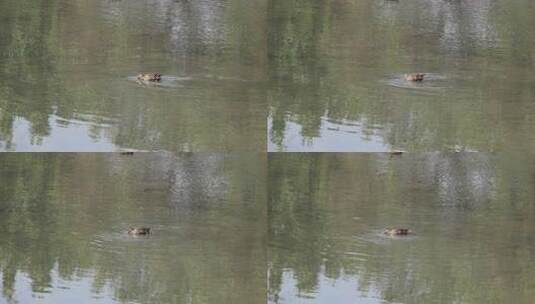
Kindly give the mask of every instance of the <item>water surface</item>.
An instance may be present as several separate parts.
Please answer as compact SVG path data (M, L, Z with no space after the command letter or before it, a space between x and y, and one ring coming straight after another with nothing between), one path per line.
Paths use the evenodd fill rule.
M257 303L266 303L265 236L266 227L265 206L265 165L265 157L257 155L177 154L138 153L132 156L124 156L117 154L0 154L0 303ZM151 226L152 234L148 236L133 237L125 233L130 226Z
M397 150L418 151L451 151L455 150L492 151L532 150L535 140L534 107L535 89L535 32L528 29L535 27L535 4L531 1L494 0L458 1L435 0L394 1L382 0L347 1L341 0L322 1L272 0L268 7L268 151L362 151L369 152ZM404 81L403 73L426 72L426 79L421 84Z
M214 1L132 0L125 1L103 0L89 1L53 0L44 2L9 0L0 3L0 135L0 151L107 151L126 150L205 151L265 151L265 100L263 92L265 52L264 35L265 1ZM132 80L139 72L158 72L165 76L160 84L140 84Z
M482 153L450 153L408 154L397 156L386 154L297 154L269 154L268 203L268 259L269 303L499 303L531 303L535 297L535 194L533 190L535 163L532 157L518 155L514 158ZM385 227L407 227L414 232L408 237L389 237L382 234Z

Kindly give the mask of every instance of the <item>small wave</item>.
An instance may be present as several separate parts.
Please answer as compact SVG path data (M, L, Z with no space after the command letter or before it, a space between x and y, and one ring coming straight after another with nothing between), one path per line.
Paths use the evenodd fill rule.
M190 77L183 77L168 75L164 75L166 76L161 76L161 78L159 82L157 82L141 81L137 79L137 76L128 76L127 79L132 82L134 82L141 86L148 87L174 88L183 87L182 82L189 81L190 81L194 78Z
M392 75L384 81L388 84L388 85L397 88L414 90L418 90L429 93L441 91L448 88L447 82L449 78L443 75L432 73L425 73L425 80L421 82L407 81L403 74L398 74Z

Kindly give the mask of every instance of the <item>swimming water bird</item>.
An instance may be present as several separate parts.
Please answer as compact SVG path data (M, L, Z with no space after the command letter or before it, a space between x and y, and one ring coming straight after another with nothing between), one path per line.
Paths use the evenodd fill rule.
M410 74L405 74L404 76L407 81L419 82L424 80L424 78L425 74L421 73L412 73Z
M409 229L405 228L388 228L384 230L384 234L386 235L393 236L404 236L410 234L411 232Z
M128 234L133 235L146 235L150 234L150 228L146 227L138 227L134 228L130 227L128 230Z
M161 74L157 73L142 73L137 76L137 79L142 81L159 82L161 79Z

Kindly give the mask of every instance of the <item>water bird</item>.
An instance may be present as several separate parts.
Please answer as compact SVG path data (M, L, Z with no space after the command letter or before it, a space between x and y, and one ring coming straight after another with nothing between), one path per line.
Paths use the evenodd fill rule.
M136 228L130 227L128 230L128 234L133 235L146 235L150 234L150 228L148 227L134 227Z
M119 153L121 154L119 155L127 155L131 156L129 155L134 155L134 152L132 151L124 151Z
M405 228L387 228L384 230L384 234L386 235L393 236L404 236L410 234L411 232L409 229Z
M425 74L421 73L412 73L410 74L405 74L404 76L407 81L420 82L424 80L424 78Z
M138 80L142 81L159 82L161 79L161 74L157 73L139 73L137 77Z

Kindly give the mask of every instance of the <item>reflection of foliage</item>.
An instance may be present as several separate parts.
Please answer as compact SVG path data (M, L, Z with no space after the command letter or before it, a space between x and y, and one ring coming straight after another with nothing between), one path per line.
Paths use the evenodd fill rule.
M45 3L23 0L0 3L2 23L0 30L0 76L3 80L0 86L0 141L5 149L17 149L13 141L13 130L18 120L27 122L31 139L36 144L52 134L52 124L60 124L64 127L80 123L88 126L91 137L95 140L111 141L119 146L138 149L195 150L217 147L221 150L239 149L259 151L265 144L265 131L258 132L265 124L257 119L265 115L257 110L265 101L258 97L262 95L254 82L243 82L239 79L258 80L263 76L262 65L255 63L264 61L262 36L251 34L264 25L255 20L264 1L247 2L251 15L244 14L238 0L231 1L227 10L217 3L162 0L146 6L143 1L71 1L55 0ZM164 74L192 76L198 82L189 82L172 90L160 89L143 89L125 80L126 76L147 69L160 69ZM213 82L196 79L194 73L211 74L238 80ZM175 37L173 32L177 28L188 32L183 36ZM222 28L221 33L206 35L214 28ZM178 27L169 26L178 20L186 23ZM164 23L153 21L166 18ZM239 12L241 17L232 19ZM139 26L147 23L154 26Z
M268 10L269 46L268 44L270 88L268 95L272 125L270 140L281 149L284 144L286 122L291 121L302 126L302 136L305 140L319 136L322 117L336 121L349 120L361 125L364 135L379 134L389 146L414 150L439 150L450 149L456 145L478 150L494 150L507 148L510 143L526 145L525 141L502 135L506 133L527 135L532 133L531 114L532 85L535 80L529 68L518 65L532 62L530 51L535 49L534 34L523 29L533 22L528 16L534 14L532 9L525 10L526 2L501 4L511 9L511 14L494 15L492 0L466 3L437 1L416 1L411 3L324 1L320 3L292 0L288 1L271 1ZM438 73L447 78L443 83L446 88L425 92L401 89L388 85L389 78L414 69ZM514 108L507 103L516 98ZM502 110L512 113L500 116Z
M47 13L55 10L55 3L34 3L30 5L24 1L18 1L13 3L4 3L0 13L3 17L0 32L1 41L0 52L2 59L0 63L0 75L3 80L0 86L0 97L2 113L0 118L2 127L0 134L0 140L5 141L8 147L10 143L12 127L16 116L28 117L28 120L32 121L32 134L39 137L48 135L48 115L50 111L51 96L44 96L38 92L44 90L49 91L50 95L55 95L56 90L51 84L56 79L55 74L50 64L54 59L48 46L53 37L50 31L56 21L52 16L46 17ZM32 90L28 90L29 85L35 88Z
M27 276L31 281L32 292L47 292L58 285L57 279L68 281L90 277L93 281L93 292L104 293L111 289L115 298L125 302L156 303L250 303L251 299L258 299L258 303L265 302L265 284L264 251L261 245L265 226L262 169L256 156L222 157L209 161L210 156L183 155L179 157L156 155L135 156L127 159L112 155L69 155L7 154L0 157L0 181L0 268L3 298L14 302L14 287L17 274ZM228 183L231 187L213 189L208 197L196 191L201 200L191 195L192 202L184 202L181 196L176 197L174 184L185 177L209 185L222 182ZM120 234L132 223L151 223L156 232L149 242L137 242ZM203 209L196 209L195 203L202 203ZM176 163L187 163L186 167L177 167Z
M535 212L534 193L531 189L533 165L521 166L526 160L467 153L446 155L404 156L399 160L385 155L275 154L269 157L269 248L268 252L269 278L269 293L271 301L285 303L277 297L281 289L285 272L293 275L298 292L312 297L319 292L318 285L321 276L336 280L347 280L348 276L359 282L355 285L363 295L374 289L385 301L408 303L494 303L517 302L533 298L533 291L522 287L533 283L534 273L530 256L535 254L535 249L528 234L535 229L529 215ZM409 242L388 242L379 237L380 230L390 225L407 226L416 231L416 237Z
M322 32L324 27L329 23L325 16L325 6L324 2L312 2L308 3L300 1L270 1L268 14L271 22L269 25L269 43L268 54L270 61L270 72L280 77L301 80L311 81L318 80L320 75L316 74L320 69L317 64L321 62L317 47L320 42Z

